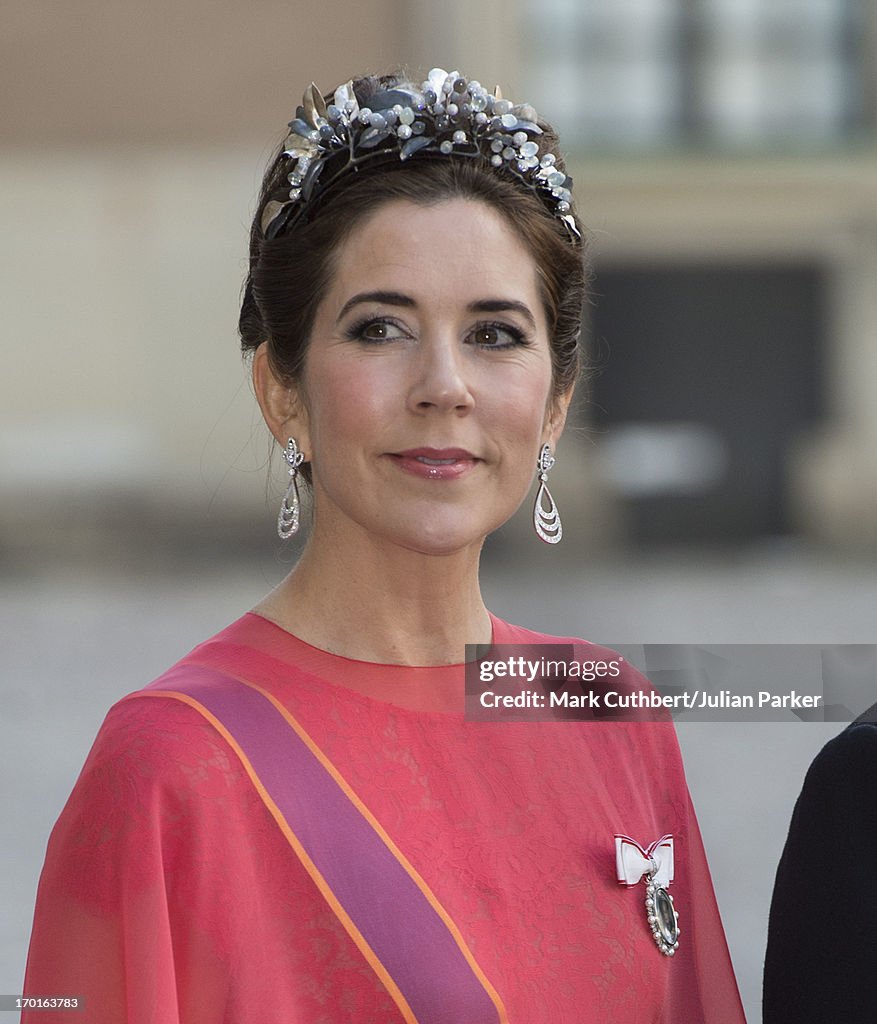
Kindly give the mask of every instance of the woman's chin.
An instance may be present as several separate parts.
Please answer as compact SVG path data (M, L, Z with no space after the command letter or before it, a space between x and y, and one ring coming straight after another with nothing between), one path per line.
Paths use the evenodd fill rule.
M470 521L460 521L454 517L440 517L432 521L424 519L406 524L399 524L398 529L391 531L388 538L402 548L428 556L452 556L466 552L479 552L488 533L497 527L493 524L480 530L476 524Z

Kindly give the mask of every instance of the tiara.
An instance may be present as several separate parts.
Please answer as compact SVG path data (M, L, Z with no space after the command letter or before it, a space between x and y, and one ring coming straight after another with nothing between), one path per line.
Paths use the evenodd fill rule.
M334 91L333 102L328 104L313 83L306 89L281 153L293 163L287 177L290 185L289 199L268 201L261 217L262 235L271 240L291 227L315 198L329 189L336 180L366 161L395 154L401 162L419 154L482 158L498 169L507 169L538 195L574 238L582 238L571 211L571 178L558 167L553 153L539 154L538 136L543 135L536 112L529 104L514 105L502 96L499 86L491 94L478 82L439 68L431 70L420 91L407 84L378 91L368 99L369 106L359 106L352 80ZM331 164L335 172L325 173Z

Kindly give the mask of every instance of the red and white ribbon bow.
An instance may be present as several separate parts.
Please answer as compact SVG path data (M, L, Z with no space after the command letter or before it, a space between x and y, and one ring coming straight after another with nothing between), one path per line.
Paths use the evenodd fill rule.
M656 886L666 888L672 882L674 875L674 855L672 835L665 835L645 849L629 836L615 835L617 876L619 883L631 886L638 884L645 875L649 875Z

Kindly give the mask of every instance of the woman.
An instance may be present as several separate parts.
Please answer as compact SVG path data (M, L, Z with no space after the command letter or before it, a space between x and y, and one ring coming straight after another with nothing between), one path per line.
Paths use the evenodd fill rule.
M314 528L295 571L261 604L157 680L112 708L51 841L41 884L28 968L27 994L79 993L90 1022L499 1021L741 1021L740 1006L671 724L665 723L475 722L463 716L463 645L566 643L584 658L607 653L592 645L542 636L491 617L480 596L477 565L484 538L512 515L540 471L533 526L544 541L558 542L562 526L545 484L573 391L584 286L581 239L554 133L529 107L514 105L455 74L435 70L421 87L394 77L349 82L325 101L311 86L266 177L254 223L240 329L264 419L284 452L291 478L277 524L283 537L298 529L298 478L313 486ZM642 686L627 668L620 685Z

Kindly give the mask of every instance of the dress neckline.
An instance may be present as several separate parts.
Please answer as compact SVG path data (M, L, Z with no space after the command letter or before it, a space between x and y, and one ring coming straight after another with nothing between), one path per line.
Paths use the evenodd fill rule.
M332 653L308 643L259 613L250 611L230 626L217 638L245 646L319 680L330 687L410 711L462 715L465 707L465 662L434 666L412 666L368 662ZM489 612L491 622L493 643L511 642L511 627Z

